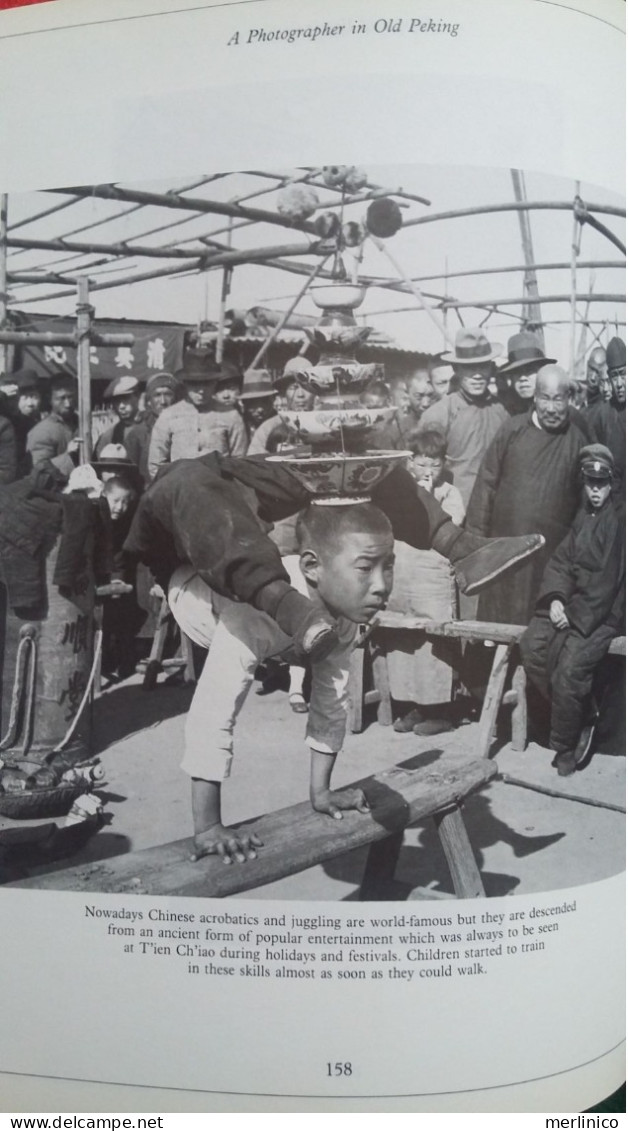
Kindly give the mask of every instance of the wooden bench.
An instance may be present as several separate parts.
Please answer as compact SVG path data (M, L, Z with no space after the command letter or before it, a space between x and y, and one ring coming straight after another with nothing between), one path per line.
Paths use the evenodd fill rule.
M525 750L527 737L526 677L522 664L512 664L513 653L525 629L522 625L456 620L441 622L389 611L378 614L376 623L352 656L349 684L350 707L349 724L351 731L358 732L362 729L364 705L378 704L377 718L380 725L391 725L393 720L386 654L379 630L396 630L421 636L447 638L473 642L489 641L496 645L479 723L479 732L474 741L475 752L481 757L489 757L499 710L502 705L511 706L511 741L514 750ZM608 654L625 656L625 637L619 635L611 644ZM369 650L374 686L372 690L365 690L366 650ZM512 672L510 690L505 690L508 671Z
M454 893L460 898L477 898L486 894L460 810L467 795L488 783L498 772L492 761L445 755L432 764L414 768L415 759L353 784L363 788L371 806L369 815L346 811L341 821L314 812L308 801L244 822L264 842L256 859L226 867L218 857L207 857L197 862L191 862L192 841L184 840L43 874L7 886L71 891L209 897L223 897L259 887L337 857L359 847L370 846L360 894L364 899L387 898L406 827L430 817L434 820L451 876ZM430 898L439 898L430 890Z

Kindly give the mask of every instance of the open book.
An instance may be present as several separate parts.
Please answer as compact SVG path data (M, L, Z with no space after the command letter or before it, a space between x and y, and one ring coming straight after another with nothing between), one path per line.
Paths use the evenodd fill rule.
M3 681L0 723L0 942L4 1008L0 1055L7 1110L582 1112L623 1082L624 657L622 496L625 476L625 234L622 4L434 0L434 4L260 0L247 4L57 1L1 14L0 418L17 447L0 496Z

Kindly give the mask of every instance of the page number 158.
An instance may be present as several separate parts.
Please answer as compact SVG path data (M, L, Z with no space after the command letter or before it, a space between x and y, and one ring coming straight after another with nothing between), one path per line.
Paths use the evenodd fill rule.
M327 1062L327 1077L348 1077L352 1075L352 1066L351 1062Z

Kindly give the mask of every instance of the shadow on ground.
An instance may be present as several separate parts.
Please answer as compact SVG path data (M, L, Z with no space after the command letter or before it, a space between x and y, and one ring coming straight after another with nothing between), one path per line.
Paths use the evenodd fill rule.
M132 735L150 728L169 718L183 714L188 711L194 690L194 686L170 686L162 682L153 691L145 691L139 683L115 686L95 700L93 718L93 754L101 753L110 746Z

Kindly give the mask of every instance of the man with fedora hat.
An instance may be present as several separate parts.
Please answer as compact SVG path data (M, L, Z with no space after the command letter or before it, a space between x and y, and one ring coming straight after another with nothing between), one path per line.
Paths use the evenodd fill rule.
M272 377L269 371L265 369L249 369L245 372L242 390L240 396L248 438L248 445L252 442L258 429L274 415L274 404L277 393Z
M447 446L446 457L448 467L466 507L484 454L499 427L508 419L508 412L489 391L489 384L497 372L495 360L501 353L501 347L489 342L481 329L466 328L459 331L456 337L454 352L442 354L442 362L452 364L457 388L425 411L421 418L421 427L431 430L436 429L444 434Z
M512 416L527 412L532 406L536 384L536 374L545 365L555 363L556 359L546 357L535 334L525 329L509 338L507 346L508 356L508 363L499 367L498 378L501 386L500 395L501 401Z
M533 618L520 643L522 660L527 674L537 692L551 704L550 745L555 752L553 764L561 777L573 773L589 752L596 718L596 710L591 697L596 669L606 654L613 637L623 630L625 560L624 531L611 500L611 490L615 468L612 452L600 443L582 447L578 460L584 500L570 530L551 558L544 573Z
M139 380L131 375L122 375L112 380L105 390L104 399L111 404L118 418L115 424L108 428L99 436L94 449L96 458L104 446L112 444L120 444L126 447L126 438L129 431L139 418L139 408L141 388Z
M194 358L175 375L185 388L185 399L176 402L163 410L154 424L150 440L148 459L148 475L152 481L161 467L181 459L192 459L211 452L219 452L225 455L240 456L245 454L247 445L246 431L240 414L234 408L223 411L217 410L213 403L213 393L222 381L232 382L238 371L227 363L220 365L202 358Z

